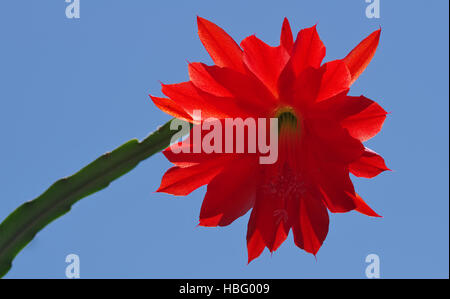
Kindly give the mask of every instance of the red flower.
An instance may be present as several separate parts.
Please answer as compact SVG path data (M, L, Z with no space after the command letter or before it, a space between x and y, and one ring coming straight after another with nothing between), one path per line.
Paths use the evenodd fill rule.
M162 86L162 91L168 98L151 97L155 104L162 110L176 117L192 122L193 110L201 110L203 118L248 117L263 118L279 117L279 154L277 162L271 165L259 164L255 154L237 154L175 153L169 148L164 151L165 156L175 165L164 174L159 191L177 195L186 195L203 185L208 185L200 214L200 226L225 226L252 209L247 232L247 242L249 262L260 255L266 246L272 253L282 244L291 229L297 246L315 255L321 246L328 232L329 220L327 209L334 214L356 210L366 215L379 217L355 192L349 173L362 177L371 178L388 169L382 157L361 144L379 133L387 114L378 104L362 96L354 97L346 95L351 85L365 69L375 53L380 38L380 29L374 32L364 40L343 59L322 63L325 53L325 47L319 37L315 26L300 31L294 41L289 23L285 18L282 28L280 46L271 47L253 35L244 39L239 46L224 30L204 19L198 18L198 32L202 42L216 65L210 66L200 63L192 63L188 65L190 81L182 83ZM184 142L183 146L192 147L192 142Z

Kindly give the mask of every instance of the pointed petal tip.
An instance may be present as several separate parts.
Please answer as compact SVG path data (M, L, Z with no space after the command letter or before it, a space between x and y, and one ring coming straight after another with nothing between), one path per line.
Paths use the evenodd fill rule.
M379 41L381 36L382 29L380 25L379 30L378 28L375 32L374 30L375 37L376 35L376 41L377 39L379 43Z
M289 21L288 21L287 17L285 17L282 24L280 40L280 45L284 46L286 50L290 53L292 50L294 43L294 39Z
M382 218L382 216L381 216L377 213L364 201L360 195L357 194L356 193L354 198L356 206L355 211L356 211L364 215L371 217L375 217Z
M163 193L168 194L174 196L180 196L180 194L176 194L172 193L167 190L169 188L160 186L156 191L153 192L156 193Z
M318 248L314 248L312 253L317 260L317 255L323 243L321 244L320 244Z
M368 37L370 37L372 34L378 41L381 35L382 29L380 25L379 29L376 30L371 33Z
M248 265L252 262L257 258L260 256L258 255L256 256L248 256L247 262L247 266Z
M290 23L287 17L284 17L282 25L282 28L287 27L285 28L290 28Z
M379 29L373 32L358 44L344 59L348 66L351 72L352 76L352 83L356 81L356 80L366 68L374 56L379 43L381 32L381 26Z
M303 250L310 254L312 254L316 260L317 263L317 254L320 248L320 247L318 248L311 248L313 249L309 248L307 249L303 248Z
M314 30L316 34L317 32L318 34L317 30L318 22L313 25L312 26L301 29L298 33L302 32L300 31Z
M379 214L372 210L372 213L370 214L363 213L361 214L363 214L369 217L376 218L383 218L383 216L379 215ZM357 211L356 209L356 211L361 213L360 211Z
M199 225L205 227L214 227L221 226L220 223L223 214L222 214L207 218L201 218L199 221Z
M197 15L196 18L197 24L197 28L200 29L199 27L202 26L206 26L210 23L212 23L212 22L204 18Z
M228 67L241 72L245 73L245 69L242 60L242 51L234 39L225 32L225 30L212 22L201 17L197 16L198 34L203 45L216 65L222 67Z
M196 17L197 23L199 23L205 20L205 19L201 17L198 15Z
M382 216L376 212L366 204L366 207L358 207L354 210L366 216L374 218L383 218L383 216Z
M158 97L151 94L148 95L153 102L158 101Z

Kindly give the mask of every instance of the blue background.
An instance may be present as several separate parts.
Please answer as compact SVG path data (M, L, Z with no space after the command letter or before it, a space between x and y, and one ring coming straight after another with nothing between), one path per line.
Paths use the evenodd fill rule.
M291 236L272 257L267 251L248 266L245 237L248 214L224 229L196 227L205 187L181 198L155 193L163 173L171 164L160 154L152 157L102 191L78 202L70 213L50 224L17 256L7 278L65 278L65 256L73 252L81 257L81 278L365 278L365 257L371 253L380 255L382 278L449 277L449 84L448 1L381 1L381 19L366 19L364 0L340 1L132 1L81 0L81 19L66 19L64 0L40 1L1 1L0 8L0 220L21 204L38 196L55 180L73 173L103 153L134 137L142 138L171 118L151 104L147 94L161 95L159 82L172 83L188 80L186 60L212 63L196 34L196 16L200 15L220 25L238 41L253 33L272 45L277 44L283 16L288 16L294 32L318 23L318 31L327 48L327 60L342 58L363 38L381 26L383 30L380 45L373 61L351 90L352 95L362 94L379 102L390 114L381 133L367 144L382 155L394 172L385 173L371 180L354 179L357 190L370 205L385 218L370 218L355 212L331 215L330 232L316 259L294 246Z

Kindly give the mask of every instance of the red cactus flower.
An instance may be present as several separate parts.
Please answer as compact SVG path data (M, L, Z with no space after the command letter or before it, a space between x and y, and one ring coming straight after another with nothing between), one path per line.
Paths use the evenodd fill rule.
M175 165L164 174L159 191L175 195L186 195L201 186L208 185L200 214L200 226L226 226L252 209L247 232L247 245L249 262L260 255L266 246L272 253L283 243L291 228L296 246L315 255L323 243L328 232L329 222L328 210L334 214L356 210L366 215L379 217L355 192L349 173L362 177L371 178L388 169L382 157L361 144L380 132L387 113L375 102L362 96L354 97L347 95L351 85L365 69L376 51L381 31L377 30L365 39L343 59L322 63L325 53L325 47L319 37L315 26L300 31L294 41L289 23L285 18L281 32L280 46L271 47L253 35L244 39L239 46L224 30L207 20L198 17L198 33L201 41L216 65L208 66L202 63L188 63L190 81L178 84L162 85L162 91L168 98L151 97L155 104L162 110L173 116L193 122L193 110L201 110L203 118L248 117L279 118L279 155L276 163L269 165L259 164L255 154L181 153L176 154L169 148L164 151L165 156ZM192 147L192 142L185 141L183 146Z

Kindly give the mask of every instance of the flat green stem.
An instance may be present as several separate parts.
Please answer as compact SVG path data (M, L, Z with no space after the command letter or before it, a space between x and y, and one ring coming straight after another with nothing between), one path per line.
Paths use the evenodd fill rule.
M172 136L179 131L170 129L171 120L156 131L140 142L136 139L132 139L111 152L106 153L73 175L59 180L52 185L41 195L35 199L21 205L0 224L0 277L4 276L10 269L14 258L34 237L38 232L51 222L70 211L72 205L79 200L108 186L111 182L135 168L140 162L169 146Z

